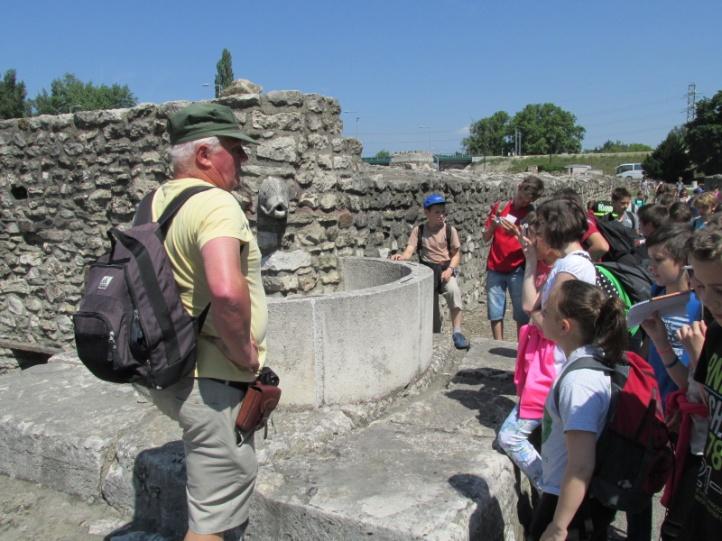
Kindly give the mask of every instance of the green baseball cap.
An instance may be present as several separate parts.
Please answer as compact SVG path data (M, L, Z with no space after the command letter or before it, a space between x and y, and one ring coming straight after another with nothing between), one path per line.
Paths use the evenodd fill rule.
M240 130L240 126L232 110L227 106L214 103L194 103L171 115L168 120L168 129L171 144L174 145L213 136L234 138L250 144L258 144L255 140Z

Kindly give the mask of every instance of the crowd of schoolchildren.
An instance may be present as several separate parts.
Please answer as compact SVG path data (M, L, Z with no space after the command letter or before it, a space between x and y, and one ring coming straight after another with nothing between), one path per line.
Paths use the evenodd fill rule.
M722 538L722 221L717 191L689 190L683 185L643 182L635 198L624 186L613 189L610 202L584 202L573 189L559 190L534 207L544 190L543 181L531 175L522 181L511 199L493 204L486 218L482 238L490 244L487 265L487 307L493 338L502 339L507 292L512 302L518 345L514 379L519 399L500 427L496 443L529 479L535 498L533 518L525 525L529 540L607 540L610 525L618 509L626 512L628 540L650 539L703 541ZM405 261L418 251L420 260L434 270L437 293L446 296L454 329L452 338L457 348L470 347L461 330L461 296L457 281L461 245L457 230L446 223L446 199L433 193L423 201L427 222L415 227L404 252L391 258ZM638 325L628 329L626 313L633 304L655 297L677 294L677 310L651 313ZM666 515L658 533L652 526L652 495L662 490ZM541 448L530 441L531 434L541 430Z
M526 526L530 540L605 539L617 509L627 510L627 539L710 540L722 537L722 290L722 213L717 213L717 192L693 193L672 184L660 184L648 198L641 189L634 200L626 187L613 190L610 205L585 204L573 190L557 192L533 209L532 202L541 195L542 185L533 177L521 183L513 200L491 207L483 237L491 242L487 282L489 319L493 322L503 318L505 290L510 292L519 343L514 380L520 400L500 427L497 443L529 479L537 497L532 522ZM653 383L650 402L669 441L669 467L663 471L665 517L659 532L652 531L651 492L636 494L633 503L604 498L605 492L598 477L603 453L615 453L613 447L601 447L601 436L612 420L634 415L622 401L616 374L636 371ZM682 308L662 315L653 311L638 328L628 329L626 312L634 302L669 294L680 294ZM540 451L528 438L540 426L542 434ZM620 464L634 457L610 456Z

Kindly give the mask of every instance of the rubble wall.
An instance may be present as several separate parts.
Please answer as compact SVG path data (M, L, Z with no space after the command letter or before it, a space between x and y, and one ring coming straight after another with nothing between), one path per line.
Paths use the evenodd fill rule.
M173 102L159 105L145 104L132 108L0 121L0 295L0 339L71 349L73 345L71 314L75 311L82 289L85 265L107 249L107 228L128 224L142 195L169 177L166 117L189 102ZM438 172L425 168L372 167L360 162L361 146L356 140L342 137L340 105L332 98L292 91L278 91L265 94L235 95L216 100L233 108L244 129L261 143L249 149L250 161L244 168L244 179L250 190L238 198L247 204L254 203L260 182L269 177L281 178L289 189L290 205L279 251L264 262L264 284L270 296L323 294L337 290L342 280L338 258L345 256L384 257L404 247L411 229L423 216L421 201L431 191L445 192L449 201L449 220L459 229L463 243L462 282L466 302L482 300L486 248L479 242L483 220L492 202L509 196L524 175L483 175L462 171ZM544 177L550 190L559 185L574 185L586 198L608 195L613 179ZM0 372L9 367L10 351L0 349ZM248 211L252 225L256 222L255 208Z

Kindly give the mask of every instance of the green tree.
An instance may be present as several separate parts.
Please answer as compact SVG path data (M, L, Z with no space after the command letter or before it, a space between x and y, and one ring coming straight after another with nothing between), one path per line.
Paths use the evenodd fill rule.
M591 152L598 153L608 153L631 152L639 152L652 151L653 149L648 145L637 143L626 144L618 140L614 141L608 139L603 145L594 148Z
M230 51L224 48L221 57L216 66L215 87L215 95L217 99L219 97L223 89L230 85L234 81L234 76L232 66L232 59Z
M28 105L25 100L26 96L26 91L25 84L21 81L16 81L16 70L10 69L5 72L2 82L0 80L0 119L6 119L23 117L27 115L28 109Z
M387 159L391 158L391 154L388 150L382 149L377 152L374 156L375 159Z
M696 117L686 125L685 141L689 150L689 157L698 167L701 171L708 175L722 173L722 89L711 98L700 100L696 106Z
M581 150L581 143L586 129L576 124L576 117L571 113L551 103L530 104L515 115L511 122L512 131L517 128L521 133L522 141L522 149L525 154L545 154L576 153Z
M95 86L92 82L84 83L73 74L67 73L61 78L53 80L51 84L50 93L43 89L32 102L33 109L36 114L58 114L79 111L133 107L137 101L127 85L114 84L110 86L105 85Z
M504 155L511 149L510 144L507 139L511 132L510 119L510 115L504 111L497 111L493 115L481 119L473 123L470 127L470 132L468 137L464 138L462 142L465 152L472 155Z
M692 178L691 169L691 165L685 142L685 129L677 127L671 130L667 136L647 158L643 161L643 168L647 176L655 179L673 182L677 180L680 176L686 179Z

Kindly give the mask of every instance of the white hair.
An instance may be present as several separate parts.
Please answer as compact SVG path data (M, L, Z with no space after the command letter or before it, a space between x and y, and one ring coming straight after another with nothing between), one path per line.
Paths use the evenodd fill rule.
M192 169L195 153L199 146L203 145L207 145L212 152L221 147L221 142L217 136L212 136L174 145L170 150L170 156L171 166L174 174Z

